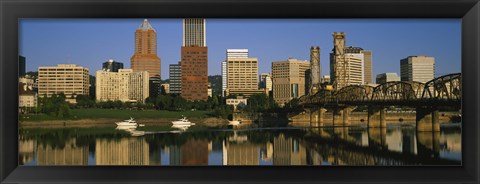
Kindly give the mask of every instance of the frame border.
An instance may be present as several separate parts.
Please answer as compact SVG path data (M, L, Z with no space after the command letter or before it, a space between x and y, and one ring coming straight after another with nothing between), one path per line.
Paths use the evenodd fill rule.
M0 183L154 183L210 183L214 182L227 183L279 183L387 183L479 183L479 161L478 157L479 149L479 100L480 42L480 0L310 0L246 0L242 1L236 0L162 0L158 1L148 0L135 1L107 0L0 0L0 151ZM462 166L431 166L377 167L373 166L291 167L286 166L266 167L228 167L216 166L202 167L198 166L184 167L148 167L128 166L121 167L101 166L74 167L70 166L54 166L18 167L18 115L17 111L18 103L18 88L11 86L17 86L18 79L18 18L134 18L136 17L163 18L198 17L217 18L386 18L462 18L462 52L463 96L470 100L462 102L462 110L465 121L462 126Z

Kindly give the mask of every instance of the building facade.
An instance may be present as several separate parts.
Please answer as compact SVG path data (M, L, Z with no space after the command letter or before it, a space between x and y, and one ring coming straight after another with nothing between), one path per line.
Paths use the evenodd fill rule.
M272 91L272 77L270 73L262 73L260 76L260 87L261 89L265 89L266 92L268 92Z
M435 59L434 57L422 56L410 56L406 58L405 58L400 61L400 71L401 81L415 81L424 83L434 79L435 73Z
M187 100L191 101L198 100L208 100L208 47L196 47L190 46L192 47L182 47L181 52L182 57L181 64L181 96Z
M164 89L166 94L170 94L170 84L168 83L163 83L165 84L161 84L161 87Z
M398 73L381 73L376 76L376 84L382 84L387 82L396 81L400 81L400 77L396 74Z
M135 50L134 54L131 58L131 67L133 70L133 72L147 71L149 73L149 77L157 76L161 76L161 63L160 59L157 55L157 35L155 30L150 24L146 18L144 21L136 31L135 34Z
M183 42L181 50L181 96L187 100L191 101L198 100L208 100L208 48L206 44L206 20L201 18L189 18L187 19L183 19Z
M263 93L263 90L258 89L258 58L227 58L227 95L232 94L242 95L249 96L253 94Z
M239 97L235 98L232 98L226 99L226 103L227 105L231 105L234 106L234 110L236 110L239 106L244 107L247 105L247 99Z
M100 70L96 72L96 101L111 101L134 102L139 102L144 103L145 99L149 97L149 76L147 71L139 72L135 72L131 69L119 69L119 72L109 72L104 70Z
M169 67L169 71L170 89L170 93L173 94L180 94L181 92L181 70L181 62L178 62L178 64L170 64Z
M115 61L116 60L110 59L109 60L105 62L102 64L102 68L103 70L107 70L111 72L118 72L119 69L123 69L124 67L123 63Z
M89 95L89 69L85 67L74 65L76 64L59 64L56 66L40 66L38 69L38 95L43 98L46 94L48 98L49 97L54 94L59 94L63 93L66 97L66 101L70 103L76 103L75 99L77 95Z
M26 75L26 58L23 56L19 56L19 76L21 77Z
M272 62L272 70L273 92L273 97L276 103L283 105L288 102L292 99L305 95L305 91L306 87L305 84L306 80L305 73L310 67L310 62L305 60L289 59L285 61L280 61Z
M188 47L192 46L201 47L206 47L206 19L202 18L185 18L187 19L183 19L183 47Z

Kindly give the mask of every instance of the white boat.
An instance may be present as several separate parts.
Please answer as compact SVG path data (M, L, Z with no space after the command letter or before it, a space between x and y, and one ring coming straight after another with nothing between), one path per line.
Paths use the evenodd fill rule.
M194 125L194 123L192 123L185 117L183 117L183 118L176 121L172 121L172 124L175 125Z
M125 127L136 127L139 125L133 120L135 119L131 118L130 119L122 121L123 122L116 122L117 127L118 126Z
M234 121L229 121L229 125L237 126L241 124L241 122L236 120L232 120Z
M172 125L172 128L179 129L182 131L186 131L190 126L193 126L191 124L177 125L179 124L175 125Z

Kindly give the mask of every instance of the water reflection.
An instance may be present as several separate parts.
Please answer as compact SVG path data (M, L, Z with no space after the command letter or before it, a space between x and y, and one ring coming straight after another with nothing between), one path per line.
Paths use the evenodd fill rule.
M460 126L442 126L441 132L417 132L413 126L390 126L386 128L344 127L315 128L301 127L267 128L223 129L204 129L196 131L186 131L180 134L169 131L129 130L116 130L112 128L101 130L93 128L49 129L21 129L21 141L19 141L20 164L25 165L188 165L321 165L461 165L461 131ZM142 136L136 136L139 132L143 132Z

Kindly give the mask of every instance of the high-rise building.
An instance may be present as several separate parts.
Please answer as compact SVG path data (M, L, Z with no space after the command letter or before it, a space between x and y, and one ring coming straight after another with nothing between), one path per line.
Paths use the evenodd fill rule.
M280 61L272 62L272 69L273 91L273 97L276 103L283 105L288 102L292 99L305 95L306 88L305 84L306 80L305 73L310 66L310 62L305 60L289 59L285 61Z
M227 87L226 91L227 95L233 94L246 96L250 96L256 94L264 93L264 90L259 90L258 85L258 58L227 58Z
M422 56L410 56L400 61L400 69L401 81L415 81L424 83L434 79L435 71L435 59L434 57Z
M155 98L159 95L161 94L161 80L160 76L149 77L149 96Z
M248 49L227 49L226 56L227 60L231 58L248 58ZM225 96L227 87L228 79L228 74L227 65L228 65L227 61L223 61L222 64L222 96Z
M226 57L227 59L234 58L248 58L249 56L249 50L247 49L227 49Z
M183 47L181 52L182 56L181 65L181 93L182 97L189 101L200 100L208 100L208 47Z
M321 72L320 63L320 47L317 46L315 47L312 46L310 49L310 81L309 92L310 94L314 94L317 93L320 87L320 77L321 75L320 70Z
M260 76L260 88L265 89L266 92L271 91L272 91L272 77L270 73L262 73Z
M364 80L365 84L369 84L373 83L372 74L372 52L368 50L362 50L361 52L364 56Z
M225 96L225 91L227 88L227 61L222 61L222 66L221 70L222 74L222 96Z
M124 67L123 63L115 61L116 60L110 59L109 60L105 62L102 64L102 68L103 70L107 70L111 72L118 72L119 69L123 69Z
M400 81L400 77L396 74L398 73L381 73L376 76L376 84L382 84L387 82L396 81Z
M150 77L157 76L161 76L161 63L160 59L157 55L157 35L155 30L150 24L146 18L144 21L136 31L135 34L135 50L134 54L131 58L131 67L133 70L133 72L148 71Z
M119 69L119 72L109 72L105 70L100 70L96 72L96 101L116 101L118 100L124 102L140 102L144 103L145 99L149 97L149 76L147 71L135 72L131 69Z
M208 49L206 45L206 24L205 19L197 18L188 18L183 20L183 42L181 50L181 93L182 97L189 101L200 100L208 100Z
M169 71L170 89L170 93L173 94L180 94L181 92L181 65L180 63L182 62L178 62L178 64L170 64L169 67Z
M19 76L21 77L26 75L26 58L23 56L19 56Z
M66 101L72 103L76 103L76 99L75 99L77 95L89 95L89 69L85 67L74 65L76 64L59 64L56 66L40 66L38 69L38 93L39 97L44 97L46 94L48 98L49 97L54 94L59 94L63 93L66 97Z
M206 47L206 19L202 18L186 18L184 19L183 20L183 42L182 46L185 47L189 47L193 46L200 47Z

